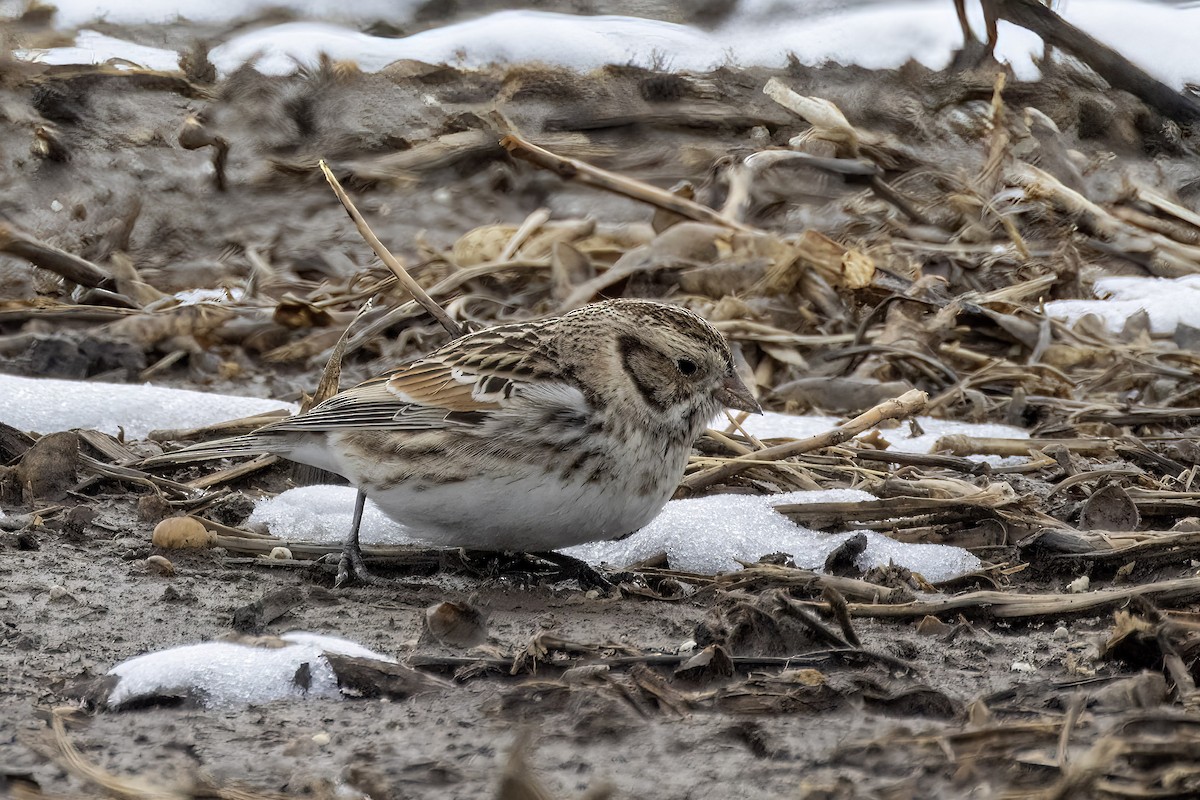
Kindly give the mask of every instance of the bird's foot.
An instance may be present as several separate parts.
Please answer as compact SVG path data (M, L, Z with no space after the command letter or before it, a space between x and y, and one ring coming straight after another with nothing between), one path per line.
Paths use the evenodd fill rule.
M565 579L576 579L583 590L596 589L603 593L607 593L616 588L616 584L598 570L583 560L557 552L539 552L534 555L559 567L561 576Z
M365 585L384 586L395 586L398 582L375 575L367 568L360 547L347 545L343 548L338 566L338 572L334 584L335 589L346 587L357 582Z

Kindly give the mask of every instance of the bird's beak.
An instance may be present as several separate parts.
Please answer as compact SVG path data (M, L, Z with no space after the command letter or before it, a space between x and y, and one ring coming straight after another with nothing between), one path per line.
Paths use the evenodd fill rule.
M715 393L715 397L724 405L730 408L748 412L761 414L763 409L750 391L738 376L734 373L727 376L722 384Z

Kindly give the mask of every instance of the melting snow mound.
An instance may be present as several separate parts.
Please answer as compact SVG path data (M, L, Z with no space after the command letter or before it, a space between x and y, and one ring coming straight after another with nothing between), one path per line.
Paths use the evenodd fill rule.
M98 430L116 436L123 430L126 439L143 439L151 430L193 428L284 409L294 413L299 409L293 404L258 398L232 396L146 385L122 384L21 377L0 374L0 421L21 430L44 434L78 428Z
M872 501L877 498L858 490L830 490L762 496L728 494L669 502L657 518L640 531L620 541L592 543L562 550L589 563L622 567L664 551L675 569L707 574L738 569L739 561L752 562L772 552L789 552L798 566L819 570L828 554L852 534L827 534L800 527L770 508L784 503ZM248 522L251 527L263 529L286 540L340 542L348 533L356 491L349 487L313 486L293 489L259 503ZM949 579L978 569L981 561L962 548L942 545L901 543L875 532L865 532L869 543L857 562L862 569L894 563L920 573L931 583ZM360 534L365 544L407 544L420 542L404 526L388 518L368 501Z
M1093 291L1099 300L1057 300L1045 304L1045 312L1051 317L1073 323L1088 313L1097 316L1108 330L1120 333L1129 319L1143 310L1148 316L1152 333L1171 335L1180 324L1200 328L1200 276L1190 275L1178 278L1136 277L1117 276L1099 279L1093 284Z
M117 665L108 674L120 678L106 700L107 707L116 708L138 698L157 696L186 696L209 708L265 703L283 698L309 696L339 696L338 681L323 653L330 653L397 663L392 659L344 639L305 632L292 632L280 637L285 646L258 645L233 642L209 642L177 647L136 657ZM297 671L307 664L311 676L306 689L296 682Z

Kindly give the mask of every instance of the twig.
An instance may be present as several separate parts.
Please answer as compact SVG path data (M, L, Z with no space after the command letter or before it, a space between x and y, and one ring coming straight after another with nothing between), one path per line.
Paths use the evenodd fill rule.
M1051 46L1059 48L1086 64L1116 89L1128 91L1173 119L1184 123L1200 120L1200 105L1179 92L1157 80L1116 51L1067 22L1050 9L1035 0L993 0L998 17L1035 33Z
M1020 594L986 590L938 600L893 604L856 603L847 605L852 617L911 619L957 611L971 610L983 617L1006 618L1026 618L1088 613L1122 604L1135 597L1154 596L1160 604L1165 600L1190 601L1200 594L1200 578L1185 578L1138 585L1119 590L1103 590L1067 595ZM817 603L816 607L829 611L829 604Z
M822 592L822 596L829 604L831 610L840 627L847 642L855 647L862 647L861 642L854 628L849 614L847 601L836 588L827 585Z
M928 400L928 396L925 392L913 389L897 398L885 401L842 425L824 433L757 451L728 461L720 465L687 477L680 487L691 492L699 491L717 482L725 480L762 461L775 461L844 442L888 419L908 417L919 412Z
M58 751L54 757L60 766L74 776L102 788L106 793L135 800L183 800L195 796L187 787L180 785L156 784L144 778L134 777L120 777L106 771L87 760L72 743L67 735L62 714L55 711L50 717L54 743Z
M463 328L445 312L409 274L401 262L392 255L373 232L365 220L358 211L324 160L320 160L319 166L330 185L360 233L380 259L396 277L399 282L428 313L433 316L455 339L463 335Z
M757 229L726 217L715 210L640 181L608 171L579 160L560 156L531 143L514 133L509 133L499 143L514 156L555 173L566 179L570 179L662 208L693 220L722 226L745 232L755 232Z
M51 271L77 284L93 288L115 289L115 281L111 276L98 266L86 260L31 237L19 231L10 225L0 222L0 251L26 260L38 267Z
M911 516L932 515L943 522L994 516L996 507L1007 503L991 494L980 494L977 499L969 496L949 498L927 497L890 497L884 500L866 501L787 504L773 506L774 510L798 523L818 529L822 529L848 522L868 522L884 520L900 521Z
M850 457L857 461L899 464L905 466L915 466L945 469L973 474L983 473L991 470L991 465L959 456L913 453L885 450L872 450L861 448L851 452Z
M978 455L982 454L1004 456L1027 456L1033 451L1055 446L1064 448L1072 452L1093 455L1111 454L1119 440L1100 438L1074 438L1068 439L1036 438L1022 439L1014 438L974 437L958 434L953 434L939 438L933 447L937 451L948 451L955 456Z
M201 440L226 436L233 436L250 432L270 423L275 422L290 415L285 408L280 410L188 429L158 429L150 431L145 438L149 441L174 441Z
M833 649L811 651L793 656L730 656L734 665L743 669L765 668L793 669L802 667L827 665L831 660L871 664L879 663L906 673L917 672L912 665L890 655L854 648L837 648ZM438 656L414 654L405 661L409 666L419 669L441 669L484 668L510 675L512 664L512 658L459 656ZM693 657L692 653L674 654L647 653L635 655L614 656L569 664L574 667L596 664L616 669L639 665L655 667L676 667Z

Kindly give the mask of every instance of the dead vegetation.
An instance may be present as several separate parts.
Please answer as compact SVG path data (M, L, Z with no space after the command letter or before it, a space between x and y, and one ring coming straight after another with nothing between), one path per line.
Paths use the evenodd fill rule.
M30 211L0 225L0 273L38 268L0 299L0 349L29 374L228 386L267 371L306 391L331 355L355 378L443 341L425 310L444 306L451 327L557 312L611 295L659 297L700 310L738 346L743 367L769 407L843 415L843 424L807 441L757 441L731 422L701 439L679 494L851 487L870 491L878 502L779 506L778 511L815 530L878 529L902 541L962 545L987 562L983 571L940 586L898 568L859 574L849 558L820 573L794 567L785 553L716 577L682 572L655 558L615 575L621 603L700 609L691 647L677 651L539 632L520 645L489 640L487 616L452 597L427 609L426 632L443 650L413 650L406 667L454 680L436 692L487 680L498 686L487 711L503 720L616 717L628 725L727 714L755 760L787 760L786 747L762 728L773 718L873 713L904 722L904 732L839 741L802 783L803 798L954 796L964 786L1002 798L1191 797L1198 789L1195 769L1200 531L1198 341L1191 328L1160 336L1137 314L1117 333L1088 317L1071 326L1046 315L1046 300L1088 297L1095 278L1115 274L1175 277L1200 273L1200 182L1193 131L1066 64L1050 63L1042 83L1018 84L993 68L937 75L915 65L877 76L832 67L669 76L621 66L582 76L536 67L473 74L407 65L370 76L329 64L311 73L271 80L245 70L211 86L187 75L27 67L6 90L5 137L29 139L35 161L3 177L9 190L76 177L72 225ZM93 530L90 505L135 501L144 540L164 516L181 539L155 538L155 545L219 548L226 564L326 584L331 576L316 561L335 549L243 530L248 486L281 487L289 474L269 458L213 469L144 470L139 464L166 444L231 434L262 423L259 418L125 442L90 430L40 436L0 428L3 547L17 551L63 546ZM504 572L536 585L560 574L539 559L368 546L371 563L416 580L437 572L487 584ZM162 177L142 194L95 178L89 136L111 155L160 139L173 126L175 170L207 168L180 200ZM177 788L119 779L79 758L57 713L45 756L112 797L274 797L204 782ZM1019 661L988 662L1000 632L1016 631L1041 649L1053 640L1040 626L1113 619L1102 641L1025 675ZM943 438L932 455L894 452L918 412L955 420L1007 422L1030 430L1029 439ZM79 86L103 92L192 98L187 115L152 117L145 132L100 117ZM417 286L384 255L380 269L338 213L317 164L365 209L353 222L405 254ZM530 772L523 743L495 781L502 797L552 797ZM974 653L994 692L947 685L937 652ZM242 609L243 628L262 631L304 599L265 596ZM357 663L351 690L360 696L388 695L397 677ZM413 113L401 138L369 112L379 96ZM18 797L68 796L15 773L3 776ZM187 305L173 295L182 288L224 288L224 298ZM361 130L338 123L348 107L365 115ZM471 205L474 193L493 199L499 212ZM297 220L298 203L323 209Z

